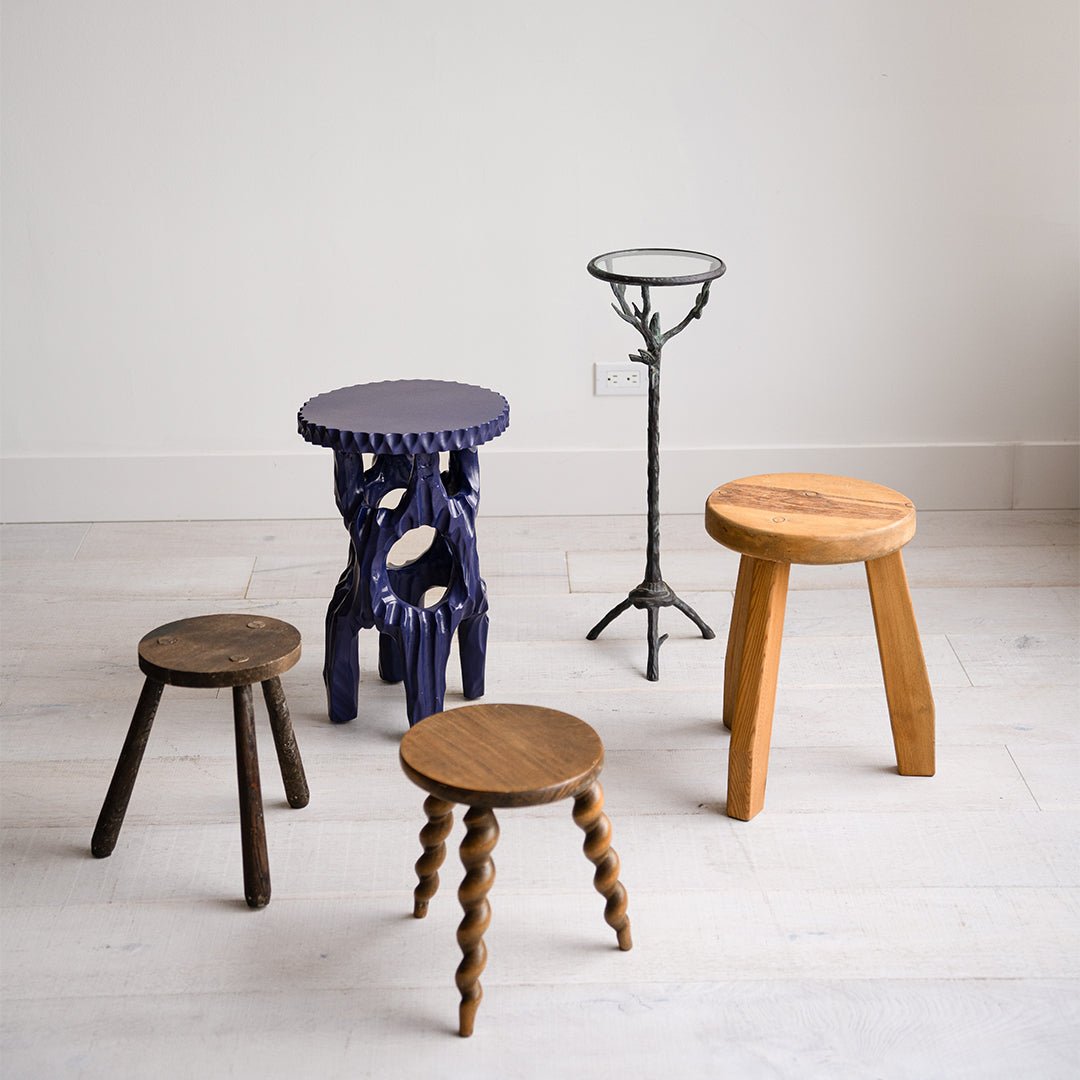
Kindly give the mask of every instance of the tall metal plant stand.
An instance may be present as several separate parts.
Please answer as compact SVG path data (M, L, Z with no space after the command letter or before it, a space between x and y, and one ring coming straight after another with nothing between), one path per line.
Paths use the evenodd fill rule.
M658 652L668 635L659 635L659 608L673 606L694 622L706 640L716 635L692 607L680 598L664 580L660 569L659 458L659 421L661 354L664 344L700 317L709 297L710 284L727 270L721 259L703 253L673 249L627 249L600 255L588 262L588 273L609 283L616 300L612 305L617 315L641 333L646 346L628 358L647 366L649 377L648 432L648 534L644 580L590 630L586 639L594 641L611 622L631 607L647 611L648 658L646 676L651 682L659 679ZM693 284L702 286L691 309L683 320L665 332L661 328L659 311L652 310L650 288ZM640 287L641 305L626 302L627 285Z

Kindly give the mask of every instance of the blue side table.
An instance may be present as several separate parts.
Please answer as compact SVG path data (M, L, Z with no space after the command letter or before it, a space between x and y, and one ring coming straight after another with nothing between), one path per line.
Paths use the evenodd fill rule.
M384 682L404 682L410 726L443 708L445 671L454 632L458 632L464 696L471 699L483 696L488 621L486 587L480 573L474 526L480 493L477 446L498 436L509 426L509 404L501 394L476 386L436 380L401 380L356 385L313 397L298 412L298 431L306 441L335 450L335 498L351 540L348 560L326 614L324 678L331 721L340 724L356 717L359 674L357 631L375 626L380 632L379 673ZM425 524L437 531L431 547L407 565L387 566L389 548L407 532ZM405 491L396 507L379 507L385 496L398 489ZM442 586L446 594L428 607L425 593ZM449 452L449 468L440 473L439 452ZM370 467L364 468L363 454L375 455Z

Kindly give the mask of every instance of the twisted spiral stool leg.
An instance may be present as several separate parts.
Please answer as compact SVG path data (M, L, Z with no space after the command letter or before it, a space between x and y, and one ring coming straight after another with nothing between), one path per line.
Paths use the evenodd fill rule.
M423 853L414 866L419 881L414 891L414 918L423 918L427 913L429 902L438 890L440 881L438 871L444 861L446 852L445 841L453 825L453 804L429 794L424 803L424 809L428 819L420 834Z
M632 945L629 920L627 916L627 893L619 879L620 862L617 854L611 847L612 826L603 811L604 799L602 788L598 780L574 798L573 820L586 834L583 849L589 860L595 864L594 887L606 898L605 921L616 931L619 948L624 951L631 949Z
M495 867L490 857L499 837L498 824L491 808L471 807L463 818L468 830L459 850L466 873L457 895L465 913L457 932L457 940L464 956L454 977L461 996L459 1011L459 1034L464 1038L472 1035L476 1013L483 995L479 978L486 965L487 953L482 937L490 924L491 910L487 896L495 877Z

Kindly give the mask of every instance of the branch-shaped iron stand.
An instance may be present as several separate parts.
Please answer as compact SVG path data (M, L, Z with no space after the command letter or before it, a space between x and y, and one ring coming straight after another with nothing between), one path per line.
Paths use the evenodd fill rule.
M626 284L609 282L617 302L612 306L618 315L641 333L646 345L629 359L647 366L649 377L648 431L648 537L644 580L629 592L626 598L609 611L587 634L587 640L595 640L612 621L631 607L647 610L648 658L646 676L651 682L659 679L658 652L668 635L658 636L659 608L673 606L694 622L705 639L712 639L716 635L693 608L679 597L663 579L660 566L659 461L659 414L661 355L664 344L687 327L691 321L700 318L709 296L710 280L703 283L692 309L681 322L666 332L661 332L659 311L652 311L649 284L641 284L641 306L626 303Z

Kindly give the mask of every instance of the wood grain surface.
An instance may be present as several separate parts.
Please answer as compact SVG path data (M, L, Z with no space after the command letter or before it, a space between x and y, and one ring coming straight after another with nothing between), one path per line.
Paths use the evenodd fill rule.
M400 759L405 772L417 785L444 800L471 806L510 807L540 805L578 794L601 772L604 756L601 740L590 726L574 716L550 709L526 705L486 704L469 706L432 715L412 728L401 741Z
M245 614L215 614L184 619L162 625L146 634L138 644L139 666L145 674L169 685L205 688L239 686L267 680L280 675L295 665L301 654L301 637L295 627L275 618Z
M901 548L915 533L915 507L903 494L868 481L809 473L784 473L753 476L727 483L715 490L706 502L705 522L708 533L721 544L756 558L792 563L825 564L847 563L881 557Z
M901 553L897 551L884 558L867 562L866 569L899 772L909 776L933 776L935 772L935 708L921 643L909 592Z
M763 809L780 652L790 564L751 559L747 605L748 610L738 665L738 679L735 690L728 764L727 813L729 817L747 821Z

